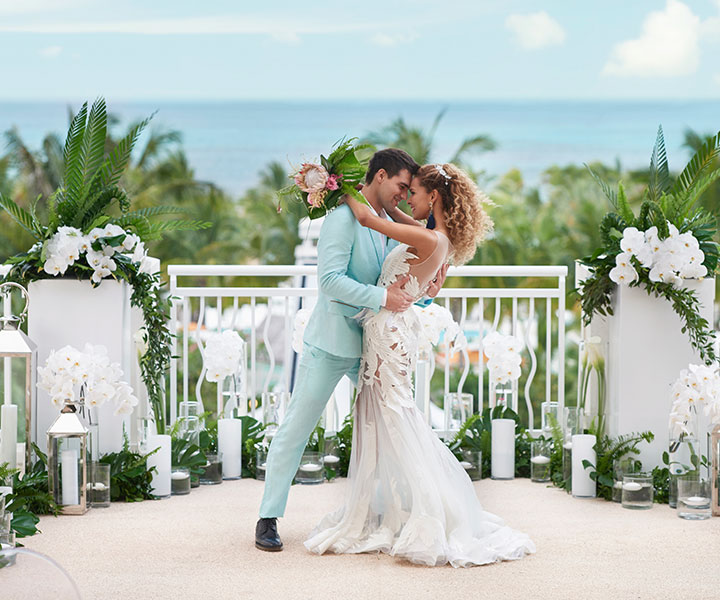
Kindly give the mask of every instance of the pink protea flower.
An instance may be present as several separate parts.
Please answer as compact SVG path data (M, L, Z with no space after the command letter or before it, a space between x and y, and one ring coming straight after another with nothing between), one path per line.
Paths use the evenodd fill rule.
M328 180L329 175L326 169L320 165L309 163L304 163L300 171L296 174L294 179L297 186L304 192L311 194L324 189Z
M342 178L342 175L331 174L333 175L329 175L327 181L325 185L326 189L332 191L339 189L340 182Z
M311 207L321 207L328 192L328 189L321 189L321 190L309 193L307 200Z

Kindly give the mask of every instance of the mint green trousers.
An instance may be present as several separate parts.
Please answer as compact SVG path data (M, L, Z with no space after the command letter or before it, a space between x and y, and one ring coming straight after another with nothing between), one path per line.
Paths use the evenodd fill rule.
M317 425L325 407L337 384L346 373L353 381L357 381L360 359L335 356L308 344L304 344L295 385L287 412L271 443L267 459L264 493L259 513L260 518L283 517L291 484L299 466L302 455L312 432Z

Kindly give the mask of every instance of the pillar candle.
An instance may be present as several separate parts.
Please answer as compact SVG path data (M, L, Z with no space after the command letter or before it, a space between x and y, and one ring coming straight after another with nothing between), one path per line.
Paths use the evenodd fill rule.
M61 491L62 505L79 505L78 473L78 451L74 449L61 450Z
M19 471L19 475L21 478L24 477L26 469L26 443L18 442L16 448L16 464Z
M493 479L513 479L515 467L515 421L512 419L493 419L491 423L491 475Z
M596 463L596 454L594 447L596 440L596 436L585 434L577 434L572 436L572 495L575 497L596 497L596 482L590 478L590 469L583 468L583 460L589 460L594 466Z
M8 463L11 469L16 468L16 456L18 409L16 405L8 404L3 404L0 408L0 463Z
M157 448L159 450L147 458L147 462L148 468L155 467L152 478L151 487L152 494L161 498L170 496L171 492L171 439L169 435L162 435L152 434L148 436L147 447L147 451L151 452Z
M224 479L237 479L241 477L242 469L242 421L238 419L218 419L218 448L219 452L222 456L222 473Z

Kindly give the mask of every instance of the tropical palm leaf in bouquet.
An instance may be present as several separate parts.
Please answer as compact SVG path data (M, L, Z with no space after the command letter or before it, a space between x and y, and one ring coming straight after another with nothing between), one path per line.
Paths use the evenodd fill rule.
M326 157L321 154L319 163L304 163L289 176L294 179L294 183L278 192L278 212L282 209L283 202L287 200L299 202L307 209L309 218L314 219L322 217L337 206L342 196L349 194L365 204L365 200L356 187L363 182L367 170L368 160L364 155L375 149L371 144L355 144L357 137L346 140L342 140L335 145L332 152Z

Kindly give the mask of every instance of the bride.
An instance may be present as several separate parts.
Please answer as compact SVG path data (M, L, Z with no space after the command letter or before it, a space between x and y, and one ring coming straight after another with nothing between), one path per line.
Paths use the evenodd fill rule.
M529 537L505 526L500 518L483 510L468 475L449 450L426 423L413 398L411 378L417 349L420 324L412 308L398 314L384 309L363 318L363 347L354 412L354 432L349 474L349 490L342 507L323 518L304 545L312 552L356 553L380 551L431 567L448 563L458 568L520 558L536 549ZM478 244L493 225L481 206L481 193L467 175L452 164L422 166L412 180L408 202L413 218L398 224L374 215L367 206L353 199L346 200L360 223L401 242L385 259L378 285L386 288L400 276L411 275L404 288L416 299L421 298L435 275L449 260L459 266L472 258ZM416 220L426 219L434 229L425 229Z

